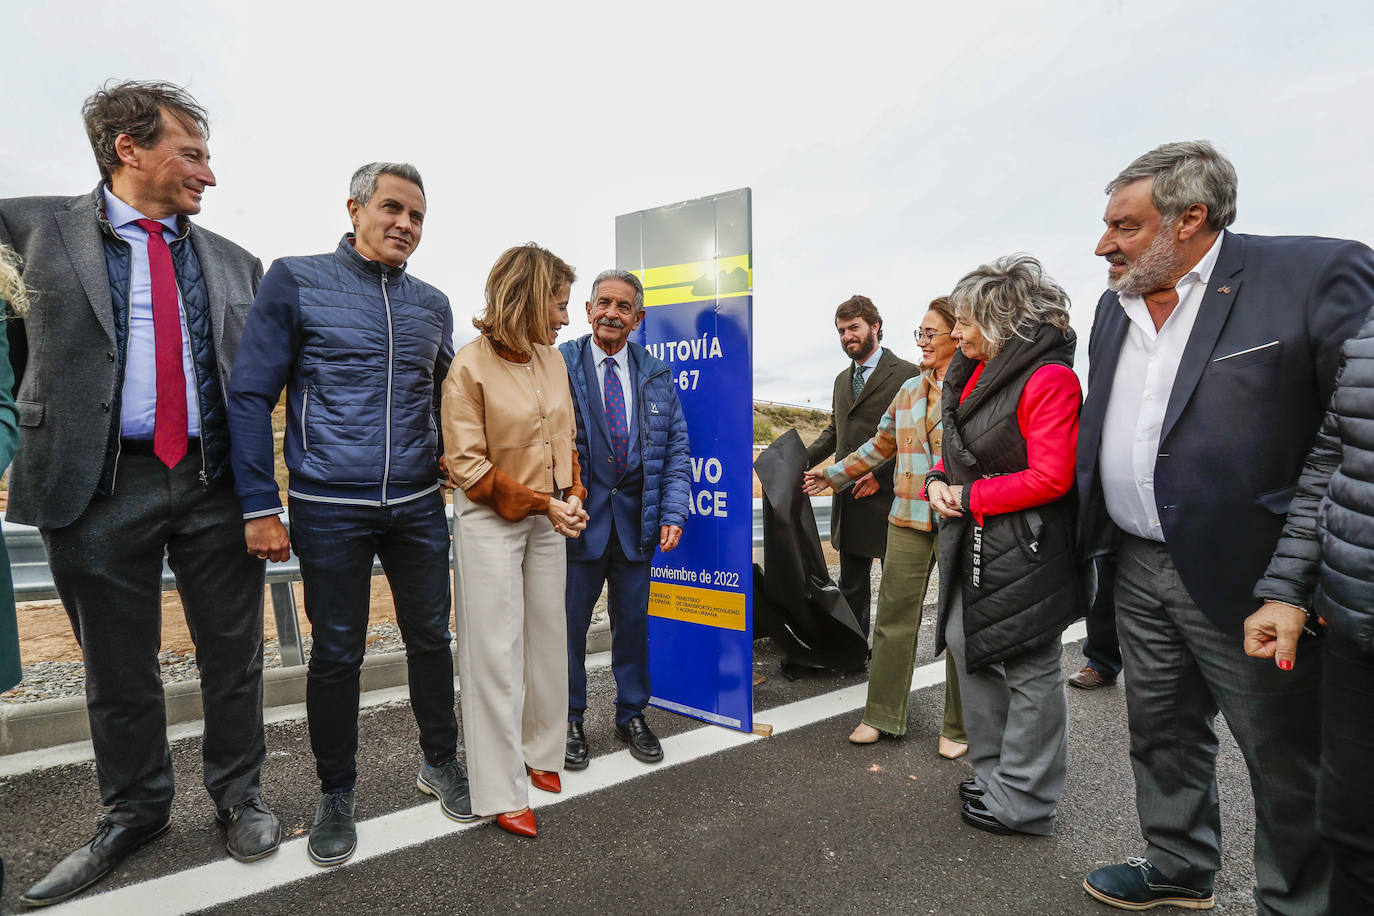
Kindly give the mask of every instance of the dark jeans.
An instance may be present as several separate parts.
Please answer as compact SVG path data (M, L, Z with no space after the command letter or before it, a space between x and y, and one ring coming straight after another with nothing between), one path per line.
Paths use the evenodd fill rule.
M1318 783L1318 829L1332 856L1331 913L1340 916L1374 913L1374 815L1374 796L1369 781L1374 763L1374 657L1363 653L1352 643L1333 633L1328 640L1324 685L1322 759ZM1300 650L1295 668L1305 661Z
M867 640L870 635L871 569L874 558L841 552L840 557L840 577L838 585Z
M1122 671L1122 660L1119 639L1117 631L1114 595L1117 567L1117 555L1113 553L1098 557L1094 560L1097 582L1097 592L1086 619L1087 635L1082 650L1088 665L1104 676L1115 678Z
M41 531L54 581L84 655L87 706L103 804L113 807L108 819L128 826L162 822L169 816L174 788L158 653L161 639L163 550L176 577L189 631L196 646L204 716L204 783L217 808L229 808L258 795L260 771L265 758L262 706L262 658L264 563L245 551L242 516L231 485L218 484L207 490L200 483L201 456L195 448L172 470L152 455L122 455L113 496L97 496L72 525Z
M605 583L608 588L608 611L612 632L612 666L617 686L616 724L624 726L631 718L641 715L651 696L648 650L648 602L651 560L631 561L625 555L613 522L612 529L602 557L592 560L568 562L565 608L567 623L569 669L568 720L582 722L586 706L586 683L585 656L587 635L593 610Z
M291 499L291 540L301 566L307 615L312 625L313 643L309 665L306 700L311 741L323 792L348 791L355 784L360 678L369 613L373 558L379 557L392 591L398 624L406 647L410 699L420 733L420 743L427 763L437 766L456 757L457 731L450 629L449 532L439 491L418 499L385 507L334 504Z

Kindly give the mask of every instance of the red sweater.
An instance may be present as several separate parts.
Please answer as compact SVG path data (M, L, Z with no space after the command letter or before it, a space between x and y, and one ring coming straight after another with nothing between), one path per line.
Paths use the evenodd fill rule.
M997 515L1046 504L1065 495L1074 486L1079 417L1082 395L1080 381L1072 370L1062 365L1045 365L1036 370L1027 381L1017 407L1018 426L1026 442L1027 470L973 481L967 503L976 522L981 524L985 515ZM977 366L961 392L960 403L972 393L986 365L985 360ZM943 458L933 470L944 472Z

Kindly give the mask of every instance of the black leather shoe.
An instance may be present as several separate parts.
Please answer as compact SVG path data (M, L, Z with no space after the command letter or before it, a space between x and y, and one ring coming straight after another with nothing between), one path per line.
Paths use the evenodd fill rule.
M1168 906L1190 909L1210 909L1215 905L1211 888L1196 888L1175 884L1144 858L1130 857L1123 863L1093 870L1084 880L1084 889L1095 899L1119 909L1142 910L1160 906Z
M958 793L961 800L965 802L976 801L980 802L985 793L984 790L978 787L975 779L971 778L960 783L958 787Z
M280 821L262 802L256 797L231 808L217 810L216 821L226 828L227 838L226 847L231 856L242 862L256 861L276 851L280 842Z
M319 866L329 866L341 864L349 859L355 851L357 842L354 801L354 791L323 794L318 804L315 818L309 833L308 854L311 861Z
M581 722L570 722L567 726L567 734L565 750L565 768L569 770L583 770L589 765L589 750Z
M663 754L661 744L648 725L643 716L633 716L624 726L617 725L615 729L616 737L626 742L633 757L641 762L650 763L662 762Z
M964 822L980 830L999 835L1015 835L1021 832L1003 824L986 809L980 800L965 801L961 809L961 816Z
M52 905L69 899L91 887L136 850L164 835L170 827L170 821L138 826L126 826L104 820L89 843L69 854L41 880L20 896L20 902L33 907Z

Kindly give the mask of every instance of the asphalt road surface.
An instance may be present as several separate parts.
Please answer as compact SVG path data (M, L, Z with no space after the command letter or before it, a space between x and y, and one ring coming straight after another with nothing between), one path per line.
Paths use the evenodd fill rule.
M594 760L586 771L565 775L562 796L531 791L540 833L535 840L517 838L484 821L468 826L450 822L413 784L420 758L414 722L402 691L371 697L361 717L358 854L345 866L321 870L308 862L304 841L318 796L302 709L279 711L269 729L263 796L284 822L284 842L278 854L248 866L227 859L208 798L200 787L199 739L193 735L172 744L179 790L169 834L122 865L94 891L53 912L319 914L422 913L754 913L1105 914L1116 912L1088 898L1080 886L1087 870L1141 853L1120 685L1090 692L1070 689L1070 763L1056 837L992 837L961 822L955 787L972 772L963 761L947 762L934 753L941 716L943 661L931 664L932 631L926 621L906 738L853 747L845 739L859 717L865 691L863 677L787 680L779 672L780 655L765 641L756 648L756 721L776 726L773 738L750 737L651 708L648 719L665 742L666 761L656 767L637 763L613 736L613 679L604 656L591 673L587 732ZM100 814L94 763L57 752L0 758L0 849L8 874L0 912L19 912L18 895L67 852L89 839ZM1253 816L1244 764L1224 725L1219 769L1224 828L1224 863L1215 887L1218 913L1251 913ZM1066 674L1080 667L1081 623L1063 650Z

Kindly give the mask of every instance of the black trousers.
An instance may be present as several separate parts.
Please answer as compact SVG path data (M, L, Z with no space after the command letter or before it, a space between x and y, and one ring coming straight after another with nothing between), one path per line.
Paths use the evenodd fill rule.
M871 568L874 558L841 552L840 557L840 577L838 585L867 639L870 634Z
M202 456L195 448L172 470L153 455L121 455L114 495L96 497L74 524L41 531L55 583L84 655L87 704L102 801L113 808L108 819L129 826L165 821L174 794L173 769L166 734L165 703L158 659L161 636L161 578L164 549L174 574L197 655L205 723L203 750L205 786L218 809L229 808L259 794L259 775L265 756L262 704L264 562L246 553L239 504L230 485L220 483L205 489L198 480Z
M1356 645L1334 633L1328 640L1324 683L1322 760L1318 781L1318 830L1331 853L1333 869L1331 887L1330 913L1340 916L1374 913L1374 799L1369 780L1374 768L1374 657L1360 652ZM1304 659L1300 651L1296 665L1301 665Z
M313 640L308 672L306 701L310 735L322 792L352 790L356 781L360 679L369 617L373 559L379 557L391 588L398 624L406 649L410 699L425 760L433 767L456 758L458 737L450 627L452 611L449 571L450 539L442 495L437 490L417 499L384 507L335 504L291 499L292 542L301 565L307 615L311 623Z
M1104 675L1113 678L1119 675L1122 669L1122 660L1119 637L1117 631L1114 594L1117 568L1117 554L1111 554L1098 557L1094 560L1097 582L1097 592L1086 619L1087 634L1082 650L1088 665Z

